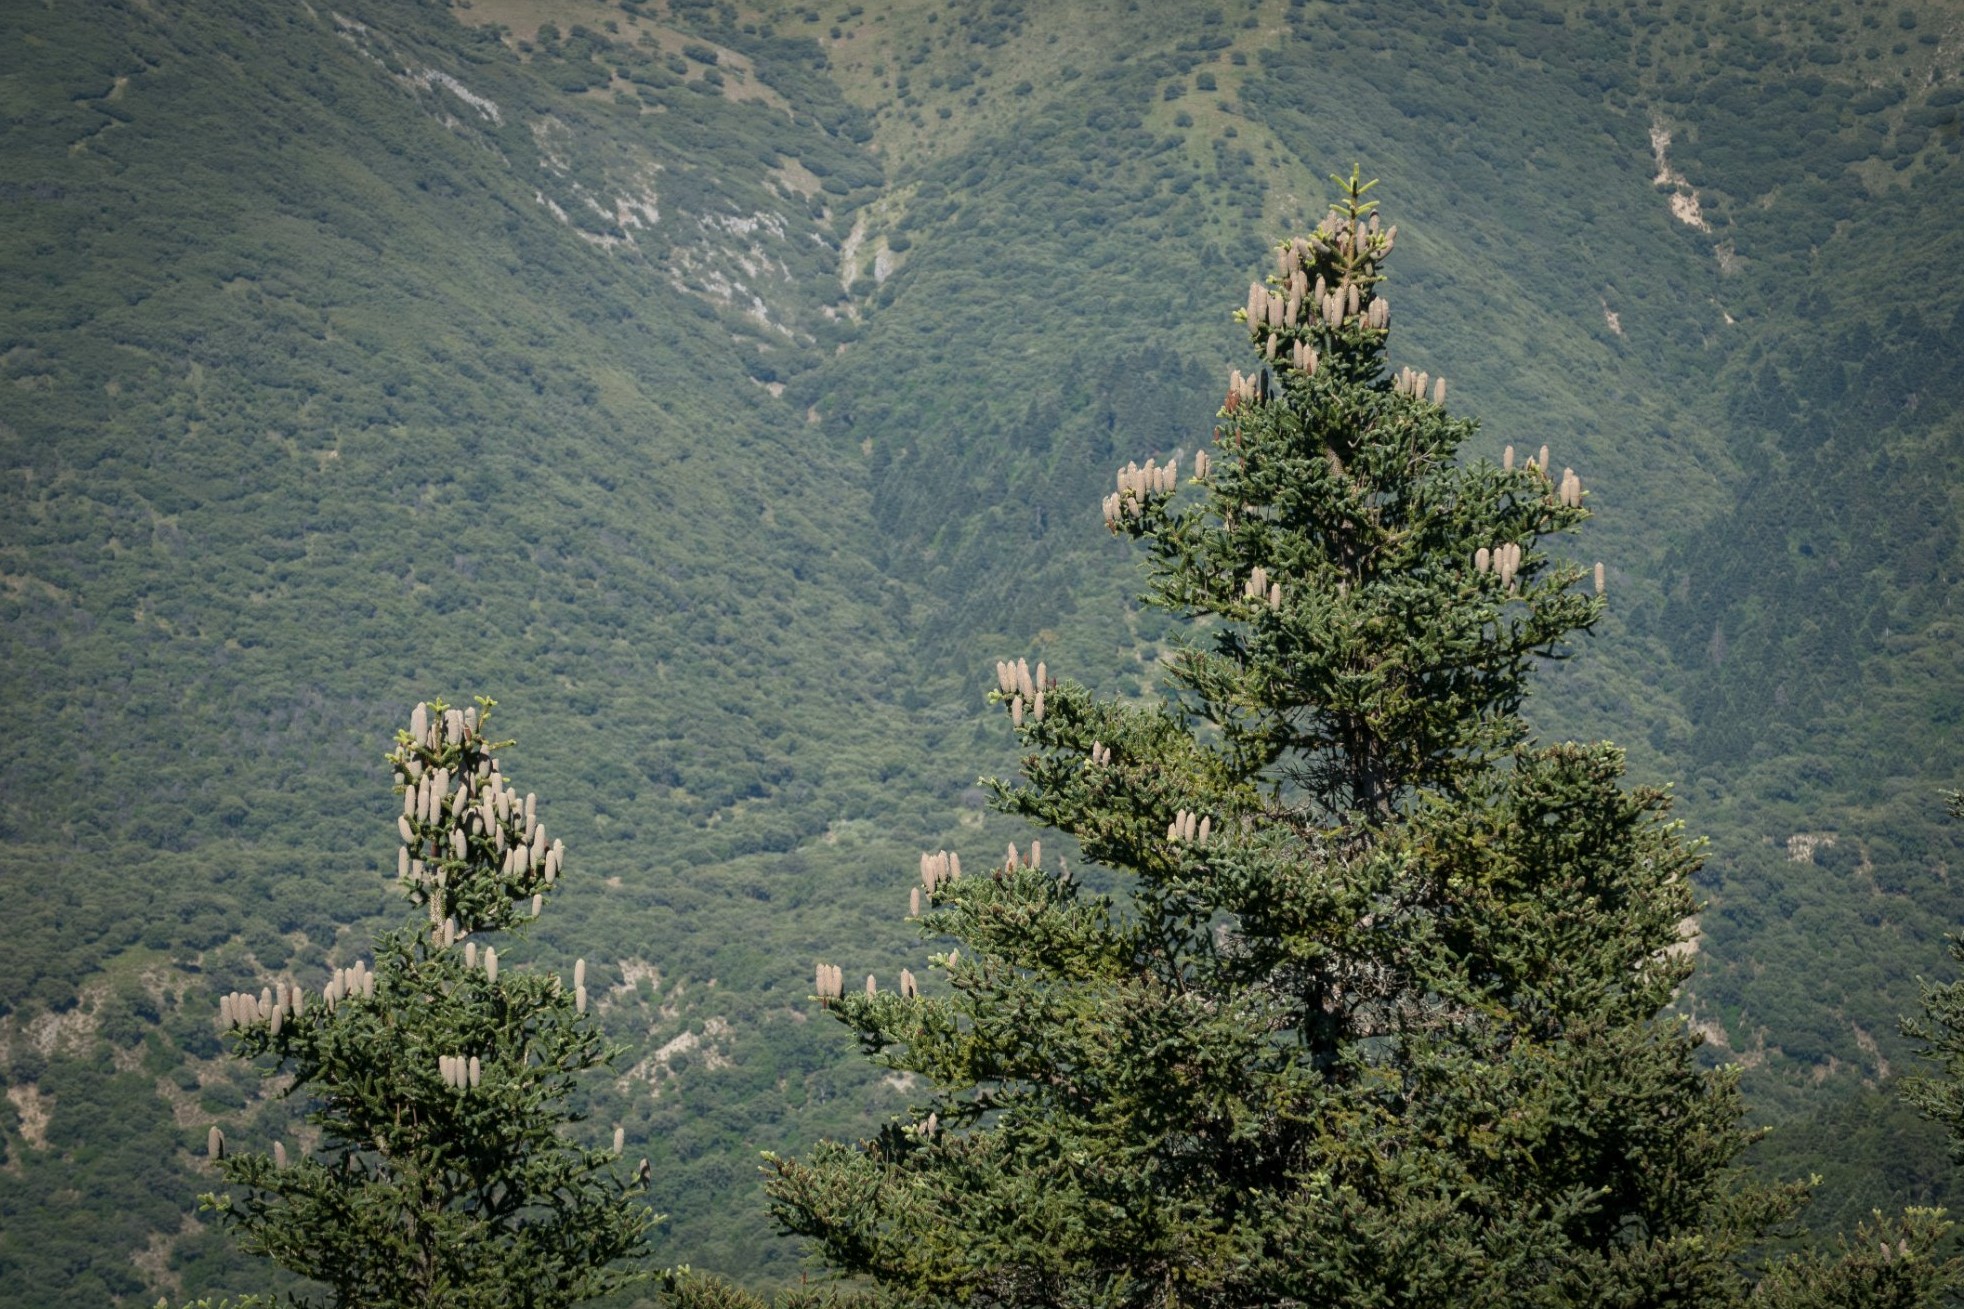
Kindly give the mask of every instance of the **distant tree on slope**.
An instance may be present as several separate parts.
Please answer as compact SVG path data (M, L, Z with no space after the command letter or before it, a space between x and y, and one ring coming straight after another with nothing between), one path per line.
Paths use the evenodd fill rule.
M1476 425L1446 408L1444 382L1388 367L1384 264L1394 242L1354 172L1322 225L1276 250L1277 268L1241 310L1258 363L1232 379L1213 440L1179 480L1179 457L1120 472L1105 519L1151 551L1150 603L1186 621L1191 641L1167 663L1173 693L1148 706L1101 699L1024 662L1000 665L994 693L1026 749L1020 782L994 782L999 808L1068 835L1118 889L1098 892L1033 841L979 872L942 851L924 857L914 911L926 937L949 939L941 986L853 987L821 963L817 992L876 1062L923 1079L925 1099L875 1139L770 1161L767 1188L779 1223L895 1305L1914 1305L1931 1303L1958 1271L1928 1254L1945 1225L1931 1213L1883 1223L1836 1251L1756 1263L1753 1249L1805 1202L1804 1186L1752 1186L1736 1164L1751 1140L1734 1072L1699 1067L1696 1035L1665 1008L1694 965L1679 941L1698 857L1655 790L1628 787L1614 746L1535 743L1520 713L1531 668L1602 614L1604 578L1546 548L1589 517L1579 479L1540 453L1461 462Z
M638 1198L647 1190L647 1163L628 1181L611 1174L619 1150L587 1149L565 1135L575 1080L619 1055L588 1018L581 965L569 990L554 976L500 964L492 937L523 933L553 892L563 867L563 845L547 842L534 797L511 791L485 730L492 702L462 712L439 703L418 707L389 758L401 796L399 878L423 921L378 939L374 963L338 970L318 995L285 986L226 997L221 1008L242 1059L268 1058L267 1075L286 1074L322 1138L317 1151L230 1152L214 1126L209 1147L223 1177L239 1192L204 1196L204 1204L241 1232L241 1245L323 1285L335 1309L411 1306L450 1309L545 1309L584 1300L646 1276L637 1263L653 1216Z

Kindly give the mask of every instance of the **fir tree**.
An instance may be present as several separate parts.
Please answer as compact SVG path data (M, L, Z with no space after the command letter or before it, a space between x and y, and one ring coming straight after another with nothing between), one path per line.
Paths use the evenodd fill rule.
M838 968L820 964L818 993L878 1063L922 1077L929 1096L876 1139L769 1162L767 1185L777 1219L836 1269L870 1278L894 1303L1016 1305L1660 1305L1925 1303L1952 1272L1922 1255L1942 1225L1928 1214L1860 1236L1857 1248L1753 1270L1751 1249L1804 1202L1804 1188L1748 1186L1736 1164L1751 1140L1733 1072L1700 1067L1697 1037L1665 1009L1693 966L1681 940L1698 859L1655 789L1628 787L1614 746L1535 743L1521 714L1531 671L1602 615L1604 578L1549 548L1589 516L1579 479L1544 452L1461 460L1476 425L1446 408L1444 383L1386 366L1385 260L1395 243L1354 172L1322 225L1276 250L1277 267L1238 313L1259 362L1232 377L1213 440L1180 482L1178 457L1121 471L1105 519L1151 551L1150 603L1186 620L1190 641L1166 666L1173 691L1159 704L1103 700L1024 661L1000 665L994 692L1026 750L1020 782L992 782L1000 809L1068 835L1114 891L1093 891L1033 841L979 874L943 852L924 857L915 904L924 936L951 940L940 985L847 993Z
M266 1061L265 1073L292 1078L285 1094L304 1098L321 1143L311 1154L276 1142L270 1151L231 1153L214 1126L209 1145L221 1175L240 1192L206 1196L203 1203L240 1231L242 1246L321 1284L336 1309L412 1306L457 1309L563 1306L643 1277L635 1263L654 1217L639 1200L648 1183L647 1162L627 1181L611 1173L618 1151L582 1147L564 1130L579 1119L566 1105L579 1077L619 1055L588 1016L582 961L570 990L554 975L500 964L496 942L522 935L554 891L563 867L563 845L547 842L534 797L511 791L485 730L493 702L471 710L419 705L388 759L403 798L398 873L422 921L377 940L374 964L338 969L317 996L287 986L225 997L222 1010L240 1058Z

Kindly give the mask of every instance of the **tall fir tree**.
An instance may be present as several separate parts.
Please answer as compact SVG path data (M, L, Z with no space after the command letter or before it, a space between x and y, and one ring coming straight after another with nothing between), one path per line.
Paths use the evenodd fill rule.
M645 1276L647 1161L627 1180L613 1174L619 1150L582 1147L565 1130L579 1119L567 1104L579 1078L619 1055L590 1018L581 960L569 989L553 974L501 965L497 942L522 936L555 890L564 866L563 843L547 841L534 796L512 791L485 731L493 704L482 699L474 710L418 705L388 759L403 800L397 874L421 921L377 940L373 968L360 961L336 971L317 996L288 985L224 997L221 1010L237 1055L290 1080L284 1094L302 1098L321 1140L316 1151L229 1152L216 1126L208 1144L221 1175L239 1192L204 1196L204 1204L239 1231L242 1246L320 1284L334 1309L416 1306L420 1309L550 1309L599 1295Z
M877 1062L923 1079L927 1098L874 1139L768 1163L775 1216L836 1269L870 1279L892 1303L1069 1306L1922 1304L1955 1274L1924 1254L1943 1226L1930 1214L1865 1231L1842 1251L1756 1266L1750 1252L1805 1201L1804 1188L1747 1185L1736 1163L1750 1141L1734 1073L1700 1066L1697 1039L1666 1007L1693 967L1679 926L1693 916L1696 856L1656 790L1625 785L1621 753L1608 744L1537 745L1521 715L1531 672L1602 615L1604 578L1548 548L1589 516L1579 479L1542 452L1461 461L1476 424L1448 410L1443 381L1388 369L1384 262L1394 243L1355 172L1319 228L1276 249L1277 266L1238 312L1258 362L1232 378L1213 438L1181 483L1178 456L1121 471L1105 519L1151 551L1149 603L1185 620L1192 639L1169 660L1163 703L1103 700L1024 661L1000 665L994 692L1026 750L1020 782L992 782L1000 809L1069 836L1101 873L1094 891L1034 840L979 874L945 852L924 856L914 907L945 983L847 990L840 969L820 964L817 992Z

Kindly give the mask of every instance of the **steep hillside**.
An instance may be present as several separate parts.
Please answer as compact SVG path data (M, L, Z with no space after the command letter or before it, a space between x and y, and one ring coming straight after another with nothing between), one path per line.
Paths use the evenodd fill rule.
M596 1139L618 1120L655 1155L665 1257L769 1279L795 1267L796 1251L764 1239L754 1152L870 1122L896 1102L804 1008L812 956L889 973L916 952L896 914L919 845L1001 849L968 786L1009 761L975 710L987 660L1025 652L1104 690L1142 692L1168 633L1131 604L1136 564L1095 515L1115 465L1192 450L1208 431L1237 338L1227 315L1273 239L1319 213L1327 173L1361 162L1401 229L1392 287L1399 360L1446 376L1490 454L1545 444L1582 474L1599 516L1577 548L1609 561L1615 622L1550 679L1536 713L1548 731L1618 739L1646 779L1679 780L1686 821L1713 836L1701 973L1685 1006L1788 1129L1768 1166L1826 1170L1864 1206L1935 1196L1949 1183L1924 1130L1904 1114L1846 1128L1908 1054L1893 1027L1961 909L1934 788L1957 782L1959 389L1961 27L1940 3L1452 5L924 1L782 7L574 0L192 5L137 1L0 16L0 268L0 697L0 862L18 930L0 966L3 1163L0 1274L55 1301L248 1286L256 1275L188 1215L204 1123L267 1131L287 1112L215 1055L215 996L278 975L315 985L391 913L382 742L410 702L446 690L500 698L520 770L570 844L578 887L541 957L589 956L638 1065L592 1101Z
M787 374L850 337L835 268L852 194L818 205L775 178L791 167L877 180L841 99L812 87L799 121L650 62L626 67L658 105L581 94L437 12L407 8L356 18L295 6L136 6L9 14L5 363L5 746L0 748L0 813L15 932L4 965L8 1209L0 1265L66 1296L202 1287L195 1255L224 1243L181 1227L198 1185L188 1152L208 1117L237 1121L253 1090L214 1057L213 997L272 973L308 981L355 952L391 903L383 745L415 698L479 690L507 703L522 777L542 794L582 873L563 941L604 965L637 1045L655 1049L708 1025L739 1034L743 1088L720 1102L763 1121L806 1104L805 1074L832 1056L805 1036L801 980L815 944L848 935L852 916L797 911L860 861L895 867L925 814L942 823L974 765L931 756L895 700L908 683L893 613L905 598L865 557L868 509L858 450L771 393L766 360ZM609 1108L646 1135L665 1070L650 1065ZM784 153L731 168L722 154L742 132ZM813 47L753 56L810 60Z

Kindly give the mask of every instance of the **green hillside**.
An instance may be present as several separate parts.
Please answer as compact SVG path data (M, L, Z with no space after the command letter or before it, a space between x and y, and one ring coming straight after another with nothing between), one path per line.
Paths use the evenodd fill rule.
M1583 476L1598 514L1583 547L1610 564L1613 623L1573 661L1551 668L1535 713L1548 732L1616 738L1711 842L1701 970L1683 1004L1782 1128L1766 1165L1831 1177L1824 1217L1942 1196L1951 1182L1929 1129L1879 1106L1910 1055L1894 1029L1964 906L1949 880L1961 848L1933 793L1964 775L1957 726L1964 318L1964 27L1944 3L1465 5L919 2L787 7L549 0L343 5L129 1L0 13L0 703L0 870L17 930L0 963L0 1277L34 1304L253 1288L266 1278L190 1215L205 1124L267 1132L290 1111L218 1056L216 997L281 976L315 987L391 913L385 740L410 703L435 694L492 694L519 744L511 765L569 843L573 881L542 957L588 956L614 1032L646 1058L590 1104L595 1140L620 1121L655 1159L662 1256L761 1280L793 1273L799 1252L765 1237L755 1152L854 1129L900 1103L805 1005L815 955L886 975L920 953L897 919L920 846L1002 847L970 784L1010 761L979 697L990 660L1026 653L1102 689L1145 690L1165 633L1132 606L1137 561L1097 521L1113 468L1205 440L1237 342L1227 315L1273 240L1319 214L1329 172L1360 161L1398 224L1393 355L1445 377L1489 454L1544 445Z

